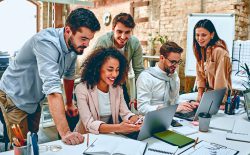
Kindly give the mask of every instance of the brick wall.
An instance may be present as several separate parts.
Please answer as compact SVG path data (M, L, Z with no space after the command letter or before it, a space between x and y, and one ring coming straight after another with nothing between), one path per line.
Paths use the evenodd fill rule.
M149 6L138 7L134 9L134 15L135 19L145 17L149 18L149 22L137 23L136 27L133 32L135 36L139 37L139 40L146 41L150 38L149 34L152 34L154 36L158 33L162 35L167 35L169 39L176 42L184 48L183 58L185 61L185 54L187 35L187 21L189 13L235 13L236 16L235 21L235 40L240 39L245 40L250 38L250 0L149 0ZM95 13L101 24L101 31L97 32L94 39L91 41L90 46L82 57L78 58L80 59L78 66L80 65L83 60L89 52L92 46L95 42L98 37L106 32L111 30L111 24L108 26L104 26L102 16L105 11L110 11L112 18L116 15L121 12L130 12L130 1L124 0L100 0L96 2L95 8L89 8ZM179 74L181 79L181 90L188 92L193 85L194 81L194 78L185 78L184 71L184 66L180 66L179 70ZM149 52L148 48L149 42L148 45L143 46L144 52ZM43 8L46 10L46 7Z

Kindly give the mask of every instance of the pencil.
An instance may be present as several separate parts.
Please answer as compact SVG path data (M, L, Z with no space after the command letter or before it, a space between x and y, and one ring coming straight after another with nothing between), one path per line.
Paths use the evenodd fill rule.
M15 145L15 146L20 147L21 147L21 145L17 138L13 137L13 141Z
M89 145L89 132L87 135L87 148Z
M199 138L197 137L194 143L193 148L195 149L196 144L197 145Z
M22 139L24 140L24 137L19 125L20 124L15 125L17 126L17 130L19 133Z

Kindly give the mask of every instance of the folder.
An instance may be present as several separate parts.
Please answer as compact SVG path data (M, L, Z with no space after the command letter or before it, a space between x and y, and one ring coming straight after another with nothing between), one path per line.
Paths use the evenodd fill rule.
M182 135L172 131L168 130L167 131L159 132L160 133L155 133L153 136L158 139L175 146L179 146L177 147L181 148L194 142L195 140L186 136Z

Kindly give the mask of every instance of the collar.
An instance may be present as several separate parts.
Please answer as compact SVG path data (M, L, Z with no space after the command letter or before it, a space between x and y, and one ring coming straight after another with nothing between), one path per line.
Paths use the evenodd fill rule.
M59 28L59 38L62 49L62 51L66 53L70 53L71 52L68 48L65 41L64 36L64 28Z

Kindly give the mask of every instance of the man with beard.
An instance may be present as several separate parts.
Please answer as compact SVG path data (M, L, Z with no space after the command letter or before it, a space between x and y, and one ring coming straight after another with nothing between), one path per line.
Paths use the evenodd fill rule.
M112 25L112 31L107 33L100 37L98 39L95 45L94 46L95 49L99 48L103 48L114 47L120 51L127 59L129 62L129 64L132 60L132 67L135 75L135 79L136 81L139 75L144 69L142 58L142 49L141 45L139 41L136 37L132 35L132 31L135 27L135 23L133 17L129 14L125 13L121 13L117 15L113 18ZM130 100L129 96L127 92L127 87L123 84L124 96L127 104L127 106L130 101Z
M159 61L155 67L151 67L143 71L138 78L137 83L137 95L138 109L139 113L145 115L148 111L153 111L160 108L178 103L180 85L180 81L176 69L182 62L181 58L181 54L184 50L174 42L166 42L161 46L160 51L160 57ZM199 105L196 102L190 103L185 102L178 105L177 111L191 111Z
M50 111L63 142L70 145L78 144L83 142L84 138L81 134L70 131L65 115L65 109L67 115L72 116L72 117L78 115L78 111L72 100L72 95L74 83L75 63L76 63L77 55L81 55L89 44L90 40L93 39L95 32L100 30L100 25L95 15L87 9L80 8L71 12L66 21L65 27L56 29L52 28L45 29L35 35L25 43L7 69L3 75L0 84L0 104L6 125L9 138L11 142L14 135L10 127L14 124L19 124L23 134L26 135L28 131L37 133L39 129L39 123L41 112L41 101L47 96ZM61 84L61 78L63 78L66 97L66 105L64 108L64 103L62 95Z

